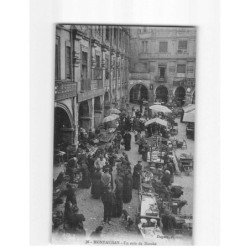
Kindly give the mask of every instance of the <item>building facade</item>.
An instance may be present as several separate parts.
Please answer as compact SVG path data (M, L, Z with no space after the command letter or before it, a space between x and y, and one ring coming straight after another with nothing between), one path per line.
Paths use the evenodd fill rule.
M130 52L131 50L129 89L129 96L130 102L135 103L142 99L148 101L150 105L156 101L167 103L174 101L180 106L195 102L195 83L196 61L196 28L192 27L133 27L131 29Z
M80 128L90 129L94 130L100 123L104 116L108 115L110 107L122 107L126 102L126 98L128 95L129 71L129 50L130 32L129 28L120 26L90 25L65 25L61 24L56 26L55 70L55 126L54 130L55 136L55 146L62 144L77 144L78 140L78 132Z

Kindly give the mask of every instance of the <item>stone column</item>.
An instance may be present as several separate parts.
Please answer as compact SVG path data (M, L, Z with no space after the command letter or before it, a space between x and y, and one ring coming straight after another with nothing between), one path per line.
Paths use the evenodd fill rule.
M93 131L95 128L94 123L94 119L95 115L94 112L94 98L90 98L92 99L88 100L89 105L90 109L90 118L91 116L90 123L90 127Z

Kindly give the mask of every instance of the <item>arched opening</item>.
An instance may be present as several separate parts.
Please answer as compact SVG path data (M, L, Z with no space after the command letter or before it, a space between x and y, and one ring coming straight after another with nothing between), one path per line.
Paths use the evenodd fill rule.
M104 116L107 116L109 112L110 107L110 103L109 94L108 92L105 92L104 99Z
M82 102L81 102L79 106L79 125L82 129L83 128L88 131L90 129L91 125L91 117L89 109L88 101L87 100Z
M175 99L178 106L181 107L185 104L185 100L186 92L184 87L179 86L175 91Z
M193 93L192 100L192 104L195 104L195 90Z
M95 128L101 123L102 119L102 112L101 101L100 96L98 96L94 98L94 124Z
M167 87L160 85L162 86L157 87L156 91L155 95L156 93L156 101L158 102L162 102L167 103L168 101L168 91Z
M131 103L135 103L138 104L141 100L144 101L148 101L148 91L146 87L142 84L137 84L131 88L130 93L130 101Z
M73 143L73 136L74 130L69 116L66 110L61 107L55 107L54 118L54 148L60 149L61 150L65 150L67 146Z

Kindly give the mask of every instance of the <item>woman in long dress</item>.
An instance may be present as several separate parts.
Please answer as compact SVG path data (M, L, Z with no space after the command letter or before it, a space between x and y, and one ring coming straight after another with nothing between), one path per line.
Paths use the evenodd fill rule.
M123 190L123 202L125 203L129 203L131 201L132 197L133 180L132 175L130 171L127 171L124 177Z
M100 168L97 168L93 175L92 179L92 183L91 192L93 198L95 199L99 199L101 195L101 175L102 177L100 170Z
M120 217L122 215L123 205L123 180L122 176L118 176L116 180L115 181L116 187L114 192L115 194L115 200L113 208L113 217Z
M131 149L131 134L128 132L126 132L124 136L124 145L125 143L124 147L125 145L125 150L128 151Z
M81 188L84 188L89 189L91 185L91 182L90 173L88 169L88 166L87 165L83 163L80 169L82 175L82 179L79 184L80 189Z

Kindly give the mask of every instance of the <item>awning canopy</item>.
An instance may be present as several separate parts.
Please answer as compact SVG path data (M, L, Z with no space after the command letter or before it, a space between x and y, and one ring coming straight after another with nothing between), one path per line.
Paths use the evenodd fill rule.
M182 108L184 112L189 112L195 110L195 104L187 104L189 105L185 106Z
M119 116L115 114L111 114L113 115L110 115L106 117L103 119L103 123L113 121L119 118Z
M183 118L183 122L190 122L194 123L195 121L195 110L193 110L189 112L185 112Z
M159 118L154 118L152 119L151 119L145 123L145 126L147 126L153 123L155 123L159 124L163 126L166 126L167 128L168 122L165 120L163 120Z
M173 112L167 107L162 105L154 105L150 106L150 109L157 112L169 113Z

